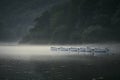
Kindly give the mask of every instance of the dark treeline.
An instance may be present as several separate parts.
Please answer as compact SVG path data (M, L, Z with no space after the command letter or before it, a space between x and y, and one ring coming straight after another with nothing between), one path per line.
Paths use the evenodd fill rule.
M85 43L108 42L115 41L119 42L120 40L120 35L119 37L120 31L120 0L70 0L70 1L63 4L53 6L53 7L48 10L47 10L41 15L37 18L35 20L35 27L31 29L29 34L25 36L21 42L22 43L29 43L52 44L72 44Z

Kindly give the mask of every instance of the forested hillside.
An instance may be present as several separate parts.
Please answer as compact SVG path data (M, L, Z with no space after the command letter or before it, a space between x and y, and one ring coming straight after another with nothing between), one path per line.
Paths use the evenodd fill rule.
M109 42L113 41L112 42L116 41L119 42L120 40L120 0L70 0L70 1L63 4L56 5L42 13L39 17L35 19L35 24L34 28L30 29L30 32L22 39L20 43L24 43L45 44L75 44L84 43Z

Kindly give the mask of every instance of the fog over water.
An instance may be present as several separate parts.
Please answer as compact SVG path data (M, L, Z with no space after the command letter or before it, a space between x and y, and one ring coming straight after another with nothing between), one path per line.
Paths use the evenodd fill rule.
M84 47L99 48L108 48L110 50L110 54L118 54L120 53L119 46L120 48L120 44L89 44L73 45L19 45L15 43L13 44L14 43L7 44L1 43L0 46L0 53L1 57L9 57L19 59L29 59L33 57L34 56L51 56L66 55L70 55L70 53L61 52L59 53L60 52L55 52L51 51L51 47L75 47L79 48L77 47L81 48ZM78 55L77 53L73 53L73 54ZM46 58L47 60L47 57Z
M5 43L7 44L2 43L0 46L0 80L120 80L119 73L120 75L120 49L119 51L120 44L91 44L71 45L19 45L15 43L9 43L11 44ZM69 48L71 47L76 48L90 47L93 48L108 48L110 51L110 55L99 55L95 56L91 55L81 55L82 53L72 53L73 54L62 51L63 52L55 51L51 51L51 47L55 47L60 48L58 47ZM83 53L84 54L86 54L87 53Z

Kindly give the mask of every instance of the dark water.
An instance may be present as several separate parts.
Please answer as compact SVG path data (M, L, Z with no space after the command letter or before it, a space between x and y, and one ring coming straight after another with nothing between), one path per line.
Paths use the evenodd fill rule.
M31 60L21 60L9 59L5 59L1 58L0 61L0 80L120 80L120 56L116 55L112 55L110 56L99 56L101 57L95 56L39 56L40 60L36 59L39 57L33 59L32 57Z

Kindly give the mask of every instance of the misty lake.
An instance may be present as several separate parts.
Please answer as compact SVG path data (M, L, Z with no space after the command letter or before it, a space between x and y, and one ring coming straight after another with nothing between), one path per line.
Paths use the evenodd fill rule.
M83 45L84 44L80 45L39 45L1 45L0 48L0 80L119 80L120 78L120 62L119 49L120 45L118 44L108 44L110 45L102 44L91 44ZM52 52L50 49L51 46L56 46L71 47L69 46L76 47L83 47L87 46L92 47L100 47L104 48L106 47L110 49L110 51L111 55L94 56L86 55L79 55L77 54L73 55L69 55L63 52L63 53ZM59 55L59 54L63 54L64 55Z

